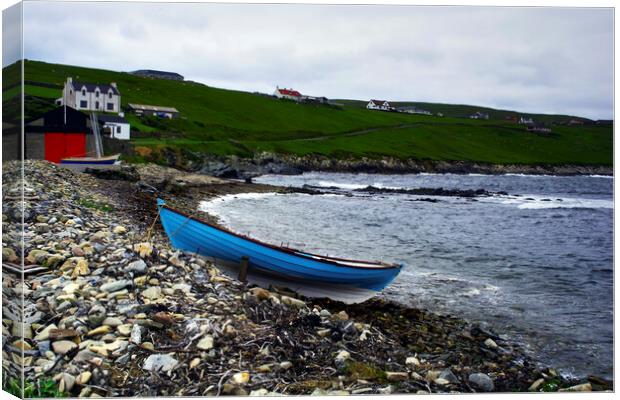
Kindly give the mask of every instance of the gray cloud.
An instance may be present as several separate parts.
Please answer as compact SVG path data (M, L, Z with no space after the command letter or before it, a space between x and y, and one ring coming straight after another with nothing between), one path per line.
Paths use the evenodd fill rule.
M507 107L521 111L577 114L593 118L611 118L613 114L613 13L612 9L386 6L349 6L125 3L69 3L27 2L24 6L25 53L27 58L124 71L145 68L172 70L209 85L239 90L272 92L276 85L296 88L304 93L340 98L405 100L476 104L494 107Z
M21 4L17 4L4 10L2 14L2 34L3 38L2 57L2 63L3 67L9 65L22 58L22 20L21 15L22 9Z

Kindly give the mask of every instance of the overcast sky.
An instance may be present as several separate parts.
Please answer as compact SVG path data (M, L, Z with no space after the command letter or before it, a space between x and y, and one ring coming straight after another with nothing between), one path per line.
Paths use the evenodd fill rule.
M531 112L562 113L597 118L613 118L613 11L609 9L385 6L347 6L122 3L55 3L27 2L24 6L24 45L26 58L31 59L124 71L144 68L170 70L212 86L249 91L273 92L276 86L294 88L305 94L338 98L403 100L473 104Z

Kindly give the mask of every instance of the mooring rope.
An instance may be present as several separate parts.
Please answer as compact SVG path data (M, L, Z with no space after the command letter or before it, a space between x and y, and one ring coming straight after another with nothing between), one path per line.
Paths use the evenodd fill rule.
M152 223L149 227L146 232L146 241L149 242L151 242L150 241L155 224L159 218L160 217L161 209L162 208L158 207L158 211Z

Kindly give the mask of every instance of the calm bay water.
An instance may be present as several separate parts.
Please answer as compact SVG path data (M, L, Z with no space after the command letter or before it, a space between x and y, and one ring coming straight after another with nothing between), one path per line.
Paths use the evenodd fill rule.
M394 282L382 294L399 302L448 314L458 315L475 322L484 323L520 342L539 361L559 368L564 373L580 376L593 373L605 377L613 376L613 179L606 177L565 177L508 175L496 176L474 175L386 175L319 173L307 173L295 176L264 175L255 181L278 185L336 187L352 196L337 195L271 194L253 194L230 196L210 202L204 206L216 214L232 229L275 244L287 243L291 246L318 253L361 259L378 259L407 265ZM406 188L485 189L493 192L504 191L510 195L471 199L438 196L435 203L418 200L429 196L394 194L370 195L351 191L368 185L390 188Z

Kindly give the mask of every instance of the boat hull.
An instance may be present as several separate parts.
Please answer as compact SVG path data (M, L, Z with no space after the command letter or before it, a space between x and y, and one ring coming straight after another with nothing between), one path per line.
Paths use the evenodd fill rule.
M306 256L282 249L240 236L185 215L167 207L161 201L158 201L161 223L173 246L178 249L199 254L216 259L239 263L244 255L249 258L249 269L255 270L292 280L343 285L379 291L389 284L400 272L400 265L388 267L372 268L351 267Z
M94 157L76 157L61 159L61 164L74 164L81 165L85 164L94 165L113 165L118 161L119 155L113 155L115 156L101 157L100 158Z

